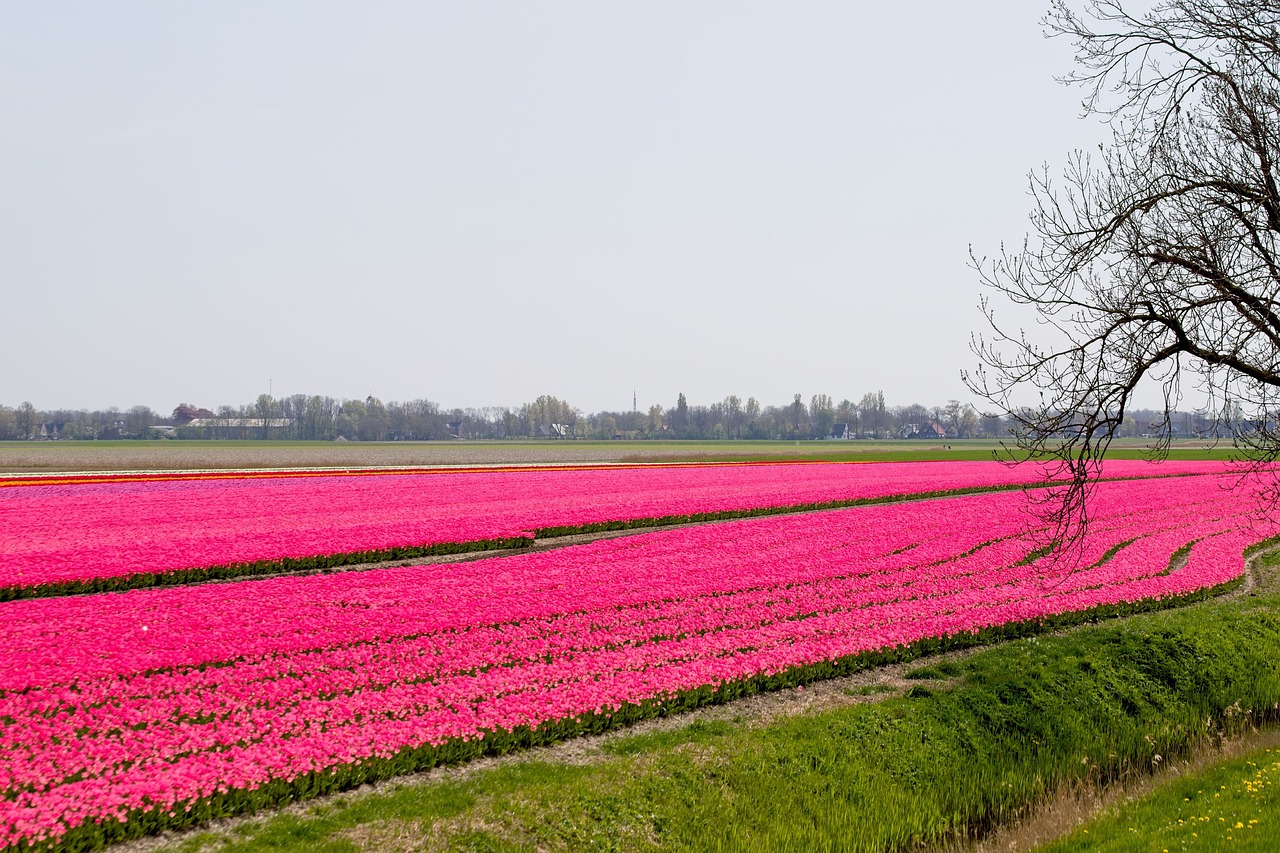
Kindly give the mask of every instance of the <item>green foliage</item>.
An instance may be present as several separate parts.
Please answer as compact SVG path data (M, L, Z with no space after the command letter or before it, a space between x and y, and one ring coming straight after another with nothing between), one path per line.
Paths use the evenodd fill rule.
M604 752L615 755L634 755L658 749L668 749L682 744L693 743L706 743L732 732L733 728L729 723L722 721L696 721L681 728L622 738L608 742L601 747Z
M857 697L861 697L876 696L894 692L894 688L890 685L881 683L873 683L848 689L844 691L845 695Z
M904 677L911 680L949 679L959 675L961 671L961 665L953 661L944 661L934 665L919 667L908 671Z
M1261 748L1239 758L1221 761L1205 770L1167 782L1144 797L1110 809L1066 837L1042 848L1045 853L1070 853L1074 851L1203 850L1226 849L1267 853L1280 849L1280 749Z

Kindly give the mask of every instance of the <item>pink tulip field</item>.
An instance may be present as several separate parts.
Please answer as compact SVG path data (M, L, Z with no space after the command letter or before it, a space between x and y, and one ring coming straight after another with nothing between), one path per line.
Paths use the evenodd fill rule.
M272 573L527 544L532 538L598 530L852 505L899 496L948 494L1044 482L1046 471L1032 466L1012 468L996 462L942 462L938 463L760 464L420 472L354 476L243 476L113 477L111 482L0 484L0 599L129 588L210 578ZM1223 463L1113 461L1106 463L1106 477L1174 476L1223 470Z
M1026 495L1003 487L1035 479L1036 473L979 463L767 465L596 471L158 482L0 488L3 586L446 542L498 541L540 530L985 488L989 491L658 529L554 549L458 562L5 601L0 614L0 849L85 848L481 755L496 753L765 690L797 685L891 660L1204 597L1241 583L1245 548L1280 531L1252 510L1258 505L1248 482L1218 465L1109 463L1091 507L1091 534L1071 555L1047 555Z

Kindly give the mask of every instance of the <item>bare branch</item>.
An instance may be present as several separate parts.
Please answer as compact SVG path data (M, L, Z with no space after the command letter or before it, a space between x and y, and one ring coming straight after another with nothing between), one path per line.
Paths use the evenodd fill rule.
M1062 80L1083 90L1084 113L1110 125L1112 140L1097 152L1074 152L1057 179L1046 168L1029 176L1032 232L1017 250L971 260L987 293L980 304L990 330L971 339L981 365L963 377L972 390L1007 413L1015 429L1008 456L1052 460L1067 483L1040 506L1057 541L1068 541L1086 531L1088 496L1100 461L1123 423L1139 385L1154 380L1163 392L1164 414L1154 425L1153 457L1165 455L1172 434L1171 417L1188 383L1208 396L1219 422L1229 423L1242 459L1268 462L1280 458L1280 180L1280 0L1166 0L1140 16L1126 12L1120 0L1085 0L1082 11L1055 0L1044 22L1048 36L1069 38L1076 46L1076 68ZM1001 303L1033 307L1038 321L1034 335L998 324L994 306Z

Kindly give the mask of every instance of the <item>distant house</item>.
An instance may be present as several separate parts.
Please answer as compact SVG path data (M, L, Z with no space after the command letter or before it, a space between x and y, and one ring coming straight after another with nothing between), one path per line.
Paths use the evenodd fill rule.
M930 421L922 424L904 424L898 432L898 437L911 440L922 439L934 440L945 439L947 435L945 428L935 422Z
M848 423L837 423L833 425L830 438L835 439L850 439L853 433L850 432Z
M292 419L284 418L216 418L197 418L190 421L185 425L191 428L269 429L286 428L292 424Z
M195 437L222 438L253 438L276 433L291 426L293 419L285 418L194 418L182 426L182 434Z
M571 426L567 424L554 424L539 425L537 432L538 437L553 438L567 438L572 437L573 433Z

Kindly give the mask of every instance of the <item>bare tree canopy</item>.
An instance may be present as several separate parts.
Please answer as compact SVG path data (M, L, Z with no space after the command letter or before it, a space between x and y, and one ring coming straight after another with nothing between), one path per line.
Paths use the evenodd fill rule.
M1031 176L1032 231L1019 250L973 260L986 289L981 306L992 329L972 342L982 365L964 377L970 388L1012 416L1017 454L1055 457L1074 477L1065 509L1081 512L1091 476L1142 384L1163 388L1164 421L1150 426L1155 456L1167 453L1174 410L1187 392L1205 396L1212 411L1245 411L1247 427L1232 430L1243 457L1266 462L1280 457L1280 435L1274 420L1280 383L1280 204L1276 166L1280 153L1280 3L1275 0L1168 0L1139 15L1126 11L1119 0L1090 0L1080 12L1057 0L1044 20L1048 35L1072 39L1077 48L1075 70L1062 80L1084 89L1083 112L1110 123L1111 143L1071 155L1058 181L1047 168ZM1027 332L1000 324L996 308L1008 302L1035 309L1038 327Z

